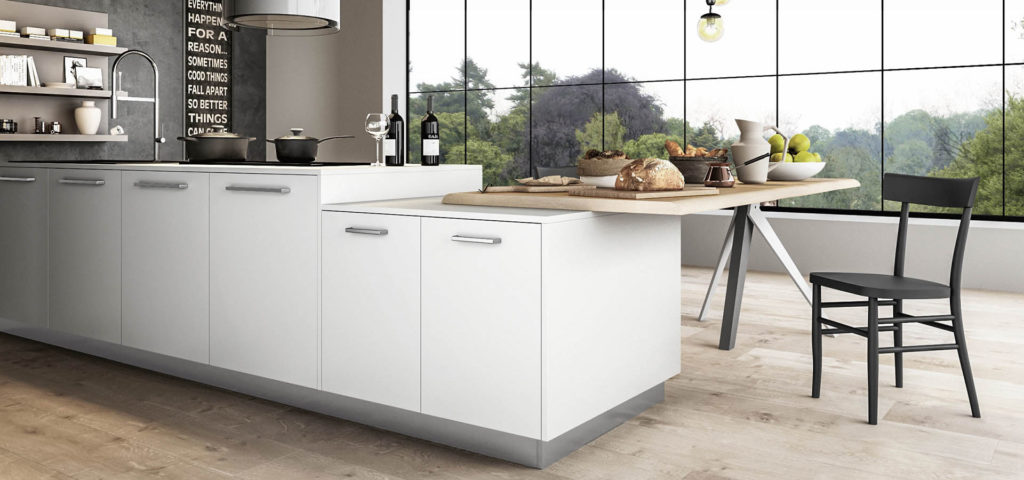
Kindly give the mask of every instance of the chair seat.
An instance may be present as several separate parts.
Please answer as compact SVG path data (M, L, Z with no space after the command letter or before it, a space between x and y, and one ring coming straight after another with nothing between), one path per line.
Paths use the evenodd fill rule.
M890 299L915 299L946 298L950 297L950 289L947 285L915 278L881 274L834 272L816 272L810 274L810 282L834 289L866 297Z

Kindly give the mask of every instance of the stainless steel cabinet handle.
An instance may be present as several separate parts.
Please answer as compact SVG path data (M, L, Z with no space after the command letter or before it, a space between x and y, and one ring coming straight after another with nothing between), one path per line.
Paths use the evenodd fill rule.
M488 244L496 245L501 243L501 238L481 237L472 237L459 235L455 235L451 237L452 241L469 243Z
M84 179L63 178L58 180L59 184L73 185L98 186L105 185L105 180L97 179Z
M186 183L169 183L159 182L139 181L133 185L138 188L149 189L178 189L183 190L188 188L190 186Z
M13 182L28 183L37 181L35 177L14 177L0 176L0 181L5 182Z
M388 230L386 229L363 228L355 227L349 227L344 230L348 233L368 235L383 236L388 234Z
M249 192L268 193L288 194L292 191L289 187L264 187L242 186L230 185L224 188L229 191Z

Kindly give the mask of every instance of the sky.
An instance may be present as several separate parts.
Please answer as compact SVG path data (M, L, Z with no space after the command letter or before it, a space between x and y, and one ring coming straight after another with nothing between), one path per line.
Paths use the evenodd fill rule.
M776 60L780 74L879 69L883 65L888 69L1002 63L1004 26L1007 62L1024 62L1024 29L1012 25L1024 17L1024 0L1006 0L1006 24L1003 20L1003 0L895 0L886 2L883 53L880 3L860 0L780 0L777 33L775 2L760 0L733 0L714 9L725 21L725 36L715 44L699 41L695 25L706 8L704 0L606 0L604 64L640 81L706 78L776 74ZM461 0L411 0L410 48L412 89L420 82L438 83L449 80L462 60L463 50L489 72L489 79L499 87L524 86L517 63L527 63L530 56L530 13L528 0L468 0L468 19ZM881 72L780 77L778 86L780 123L784 129L802 129L815 123L830 128L873 128L882 115ZM968 112L1001 105L1002 67L886 72L884 112L888 118L919 108L938 113ZM601 0L542 0L533 3L533 60L563 76L583 74L602 66ZM747 118L773 122L775 115L775 77L763 78L689 81L685 106L692 120ZM671 118L684 115L683 86L681 82L648 82L640 87L656 97ZM1024 67L1007 67L1009 88ZM498 94L499 111L509 107ZM683 1L689 2L684 16Z

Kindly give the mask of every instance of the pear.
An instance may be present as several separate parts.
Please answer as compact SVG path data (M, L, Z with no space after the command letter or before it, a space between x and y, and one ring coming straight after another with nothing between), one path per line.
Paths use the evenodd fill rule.
M823 161L820 153L814 153L816 163L817 162L821 162Z
M783 136L779 134L776 134L769 138L768 142L770 143L771 147L770 153L772 154L781 153L785 147L785 140Z
M816 162L820 161L815 155L815 154L808 151L804 151L797 154L794 158L793 162Z
M782 152L771 155L770 160L772 162L793 162L794 158L792 155L787 153L784 158Z
M793 136L790 140L789 145L789 152L795 155L806 151L810 148L810 140L806 135L802 134L798 134Z

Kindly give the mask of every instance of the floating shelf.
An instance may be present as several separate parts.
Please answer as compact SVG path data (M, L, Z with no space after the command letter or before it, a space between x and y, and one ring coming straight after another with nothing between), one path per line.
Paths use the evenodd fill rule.
M16 37L12 37L0 36L0 47L29 49L58 52L75 53L88 55L109 56L115 56L119 55L127 50L126 48L89 44L84 44Z
M87 98L111 98L111 90L94 90L71 88L38 87L34 86L6 86L0 85L0 94L12 94L35 95Z
M71 134L0 134L0 142L126 142L128 138L127 135L93 135Z

